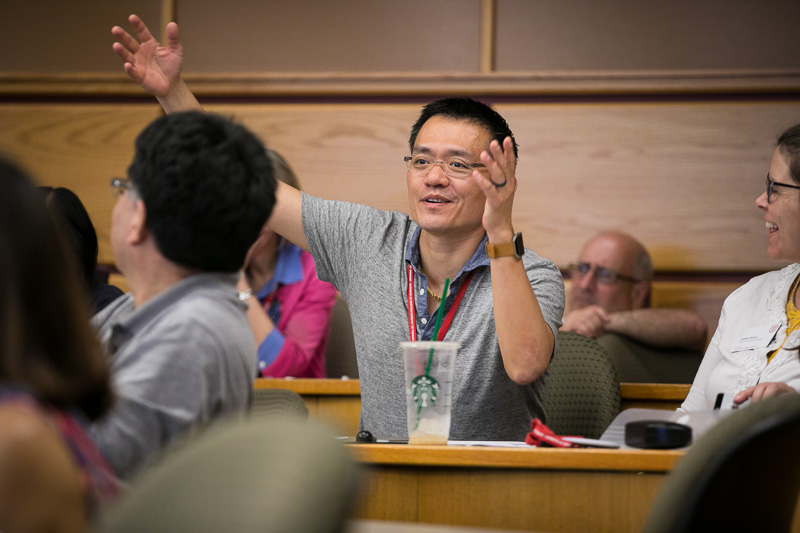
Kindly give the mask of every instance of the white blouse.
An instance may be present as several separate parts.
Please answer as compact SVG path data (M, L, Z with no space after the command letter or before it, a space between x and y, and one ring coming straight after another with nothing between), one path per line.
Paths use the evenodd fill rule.
M767 354L781 345L785 338L788 324L785 308L787 299L792 283L800 271L800 264L795 263L785 268L756 277L735 291L725 300L717 329L709 345L689 393L679 411L711 410L719 393L734 394L762 382L784 382L800 392L800 351L795 349L800 343L800 329L792 333L780 350L767 365ZM741 351L732 351L740 344L748 330L752 333L757 326L761 336L774 325L777 329L768 344L766 340L758 347Z

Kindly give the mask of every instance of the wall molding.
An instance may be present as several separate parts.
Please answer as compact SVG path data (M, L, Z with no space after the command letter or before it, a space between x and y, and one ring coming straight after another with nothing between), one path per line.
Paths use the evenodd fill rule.
M258 97L293 96L364 97L454 95L517 96L566 95L587 95L775 93L800 93L800 69L783 70L653 71L507 72L475 73L453 72L310 73L189 73L183 76L197 96L239 96ZM100 97L141 95L142 91L123 74L101 73L0 73L0 96L28 97L33 96L67 96Z

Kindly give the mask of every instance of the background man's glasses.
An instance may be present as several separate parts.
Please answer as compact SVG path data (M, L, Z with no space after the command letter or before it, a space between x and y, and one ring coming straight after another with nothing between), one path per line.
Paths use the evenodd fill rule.
M634 277L621 274L607 268L591 264L587 262L583 262L575 264L570 264L568 268L572 279L580 279L594 271L597 281L605 285L612 285L617 283L621 280L635 282L643 281Z
M426 175L436 164L441 164L445 174L449 177L459 179L463 179L469 177L474 169L485 167L485 165L478 163L471 163L463 159L455 157L442 161L436 161L429 157L420 155L414 156L405 156L404 159L409 170L421 175Z
M776 182L767 174L766 183L766 187L767 199L768 203L771 203L772 196L774 191L774 187L784 187L789 188L800 189L800 186Z

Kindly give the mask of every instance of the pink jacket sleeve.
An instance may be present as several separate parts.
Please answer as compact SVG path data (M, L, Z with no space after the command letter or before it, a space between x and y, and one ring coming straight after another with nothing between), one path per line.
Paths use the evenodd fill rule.
M325 378L325 354L330 328L330 320L337 292L334 286L317 278L313 257L305 251L301 253L303 276L301 281L280 288L275 296L281 305L281 316L276 328L284 336L284 344L274 361L262 371L262 376L277 377L287 376Z

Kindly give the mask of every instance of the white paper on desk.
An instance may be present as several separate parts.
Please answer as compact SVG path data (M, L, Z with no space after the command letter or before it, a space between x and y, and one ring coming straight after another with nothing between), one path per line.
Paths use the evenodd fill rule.
M718 421L721 415L719 411L704 411L682 412L668 410L656 409L631 408L620 412L601 436L600 440L618 443L622 449L633 449L625 444L625 427L628 422L648 420L675 422L689 426L692 430L692 438L693 442L703 435L706 431Z
M453 446L472 446L497 447L531 448L535 447L524 442L516 441L466 441L448 440L448 445Z

